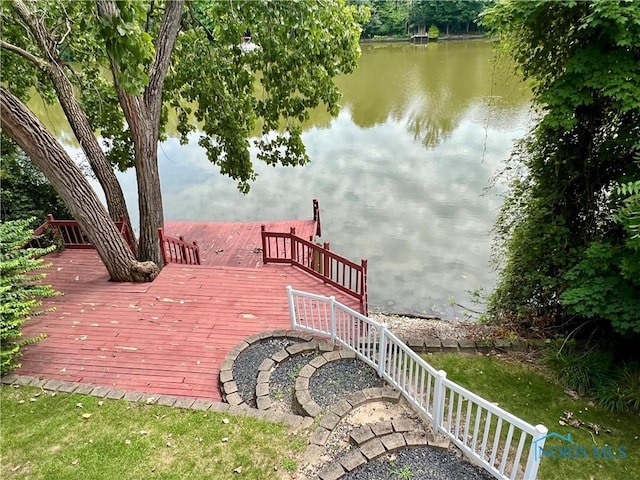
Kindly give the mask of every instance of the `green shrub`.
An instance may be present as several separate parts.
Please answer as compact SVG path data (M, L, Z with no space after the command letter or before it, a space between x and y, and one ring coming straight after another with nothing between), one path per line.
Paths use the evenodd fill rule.
M440 32L437 26L435 25L431 25L428 30L428 35L429 39L435 39L439 38L440 34Z
M561 346L557 343L551 343L545 355L545 363L555 375L560 384L567 388L574 390L580 395L594 396L604 408L613 411L626 411L630 410L640 412L640 364L616 362L612 351L604 351L594 347L587 349L580 347L573 341L568 341Z
M553 372L562 385L575 391L580 395L593 395L610 379L613 362L613 353L593 349L586 351L582 351L573 344L567 344L560 350L550 348L545 359L547 365Z
M58 294L48 285L44 285L40 282L47 276L43 273L32 273L48 267L40 257L55 250L55 246L44 248L22 248L32 237L31 223L34 219L0 222L0 374L5 374L21 366L15 361L19 358L21 347L41 340L45 335L28 338L22 338L22 326L32 317L48 311L38 309L42 304L41 298L50 297Z
M640 413L640 367L637 365L620 368L622 374L607 381L597 392L600 404L607 409L614 411L621 411L632 410Z

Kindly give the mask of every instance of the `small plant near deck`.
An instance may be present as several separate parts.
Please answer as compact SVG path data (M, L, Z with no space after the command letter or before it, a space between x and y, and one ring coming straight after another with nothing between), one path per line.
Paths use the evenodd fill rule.
M294 370L290 373L290 379L295 381L299 375L303 367L303 365L297 365Z
M408 480L414 478L414 474L410 467L405 465L405 466L399 468L393 469L392 473L394 477L400 480Z
M283 468L288 472L293 472L297 470L298 466L296 461L289 458L285 458L282 462Z
M31 273L47 267L40 257L55 250L55 246L44 248L22 248L32 238L31 219L0 223L0 340L1 344L0 353L0 373L4 375L20 366L16 361L20 354L20 349L24 346L37 342L42 339L44 335L28 338L22 338L22 326L32 317L47 311L38 309L42 304L41 299L58 294L51 287L40 283L47 275L43 273Z

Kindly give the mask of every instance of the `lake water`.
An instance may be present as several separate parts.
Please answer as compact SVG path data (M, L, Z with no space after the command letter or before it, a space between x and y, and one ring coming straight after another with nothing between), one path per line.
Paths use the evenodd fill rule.
M332 250L353 260L369 259L369 298L371 309L464 317L461 307L451 308L451 303L470 305L467 291L493 288L496 277L489 264L491 239L490 231L500 207L504 184L492 181L509 156L515 141L525 135L531 119L530 93L503 58L496 60L491 43L483 41L462 41L413 46L408 44L365 44L358 71L337 81L343 94L341 114L335 119L315 111L302 136L312 162L303 168L276 168L255 164L259 176L247 197L240 194L232 180L222 176L207 160L194 135L185 147L172 137L161 145L159 157L165 216L169 220L248 221L311 218L313 197L320 201L323 224L323 241L330 241ZM120 176L134 222L137 218L136 182L132 171ZM57 131L71 153L79 154L69 139L69 132L62 128ZM43 113L41 104L34 106L44 120L58 114L51 109Z

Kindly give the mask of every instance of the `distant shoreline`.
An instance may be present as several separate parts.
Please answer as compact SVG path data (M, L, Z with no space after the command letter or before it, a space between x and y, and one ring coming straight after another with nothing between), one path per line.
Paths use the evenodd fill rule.
M441 35L436 40L430 40L434 42L447 41L473 40L480 39L486 39L490 37L485 34L465 34L463 35ZM361 38L359 43L398 43L411 42L411 37L384 37L380 38ZM422 42L422 44L430 42Z

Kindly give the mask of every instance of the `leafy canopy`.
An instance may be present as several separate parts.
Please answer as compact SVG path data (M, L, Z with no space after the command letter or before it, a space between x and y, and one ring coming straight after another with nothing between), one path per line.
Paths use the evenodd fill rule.
M182 142L196 131L201 134L199 142L206 150L208 157L223 173L237 180L239 189L246 193L256 176L251 163L250 149L258 146L258 158L272 165L301 165L309 161L301 137L300 124L307 119L309 110L323 105L334 116L338 111L340 94L333 81L336 76L350 73L355 69L360 52L358 44L360 25L367 17L364 9L346 5L344 0L260 1L243 2L195 0L187 3L163 92L164 106L161 120L160 139L164 138L169 106L177 111ZM95 2L83 1L41 0L36 7L57 40L85 112L105 143L110 161L123 171L134 164L134 142L123 118L111 77L106 68L109 64L106 53L112 53L118 60L117 82L129 93L140 93L146 85L164 9L164 2L116 1L120 15L111 17L97 16ZM2 79L13 93L25 100L36 89L49 103L57 99L46 74L22 57L7 53L0 58ZM35 55L39 52L7 4L2 2L3 35L7 41ZM249 31L257 48L250 52L242 46L244 34Z
M640 284L637 279L638 252L633 237L637 198L627 193L640 177L640 1L618 2L595 0L590 2L500 2L485 11L483 21L494 32L501 36L525 77L532 84L540 117L531 134L514 153L512 161L525 166L524 174L515 180L496 225L498 253L503 262L499 283L490 300L490 313L499 318L515 318L522 322L537 316L576 321L592 320L621 334L640 333Z

